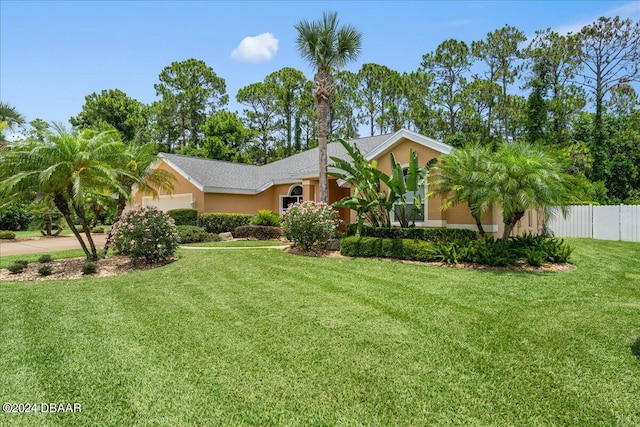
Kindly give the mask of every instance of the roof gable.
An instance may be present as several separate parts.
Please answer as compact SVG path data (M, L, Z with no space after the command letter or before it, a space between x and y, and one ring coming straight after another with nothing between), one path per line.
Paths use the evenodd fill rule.
M440 142L436 140L408 130L406 129L401 129L392 135L382 143L370 151L365 154L365 158L370 161L379 157L386 152L389 151L402 140L407 139L443 154L449 154L453 148L447 144Z

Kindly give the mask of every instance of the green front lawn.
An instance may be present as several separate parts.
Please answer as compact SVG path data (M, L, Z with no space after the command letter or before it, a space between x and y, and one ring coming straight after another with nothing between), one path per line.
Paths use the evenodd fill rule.
M18 239L22 238L43 237L42 233L38 230L27 230L23 231L14 231L15 234ZM73 234L69 228L65 228L61 233L61 236Z
M249 240L237 240L233 241L207 242L187 244L182 246L205 247L253 247L276 246L288 246L289 243L281 241L271 241Z
M38 230L27 230L23 231L14 231L17 239L38 237L39 238L43 237L42 233ZM61 232L60 236L72 235L72 231L67 227ZM109 231L111 226L99 226L104 228L106 233L110 232Z
M156 270L136 272L126 276L63 282L0 283L0 399L4 402L42 402L81 403L81 414L0 414L0 425L168 425L343 426L518 425L640 425L640 295L639 244L574 239L576 271L544 274L479 271L432 267L369 259L321 258L303 257L268 249L237 251L181 251L179 261Z

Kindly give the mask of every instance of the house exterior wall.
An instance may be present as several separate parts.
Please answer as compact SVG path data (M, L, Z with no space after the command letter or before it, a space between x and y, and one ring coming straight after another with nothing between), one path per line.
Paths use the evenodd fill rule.
M267 209L277 213L280 212L280 196L284 196L288 195L291 187L295 184L274 185L263 192L253 195L214 193L206 193L204 196L205 201L204 206L204 212L244 213L254 215L260 210Z
M281 196L287 196L294 185L301 185L303 189L303 200L317 200L319 184L318 178L303 179L299 184L289 184L275 185L260 193L251 195L218 193L205 193L165 162L161 160L156 167L172 173L175 177L174 194L191 194L194 202L193 206L199 213L210 212L244 213L253 215L262 209L268 209L280 213ZM476 229L475 222L470 213L467 206L463 204L455 206L443 212L441 208L442 196L433 196L426 201L427 226ZM378 168L389 175L391 167L388 153L393 152L398 162L404 165L409 163L409 150L413 149L417 154L421 165L434 158L439 158L441 153L407 139L402 139L393 148L377 156ZM501 236L504 229L500 209L495 207L482 217L482 223L488 235ZM526 212L514 229L514 234L521 234L528 231L535 233L539 231L541 218L537 211ZM352 189L339 187L335 178L329 178L329 195L331 203L350 195ZM356 221L355 212L348 209L337 209L343 223L351 223ZM143 194L137 191L134 195L134 206L141 206ZM159 195L168 194L160 190Z
M388 150L377 157L378 168L385 173L390 174L391 170L390 159L389 153L392 151L398 163L405 165L409 163L409 150L412 149L417 153L420 166L422 166L432 159L435 158L440 158L441 153L429 148L416 143L407 139L403 139L394 146L392 150Z
M174 183L174 189L173 194L192 194L194 203L193 208L198 210L200 213L204 212L205 200L204 193L197 187L177 172L163 160L155 168L164 170L172 174L177 179ZM133 197L133 204L136 208L142 206L142 196L148 195L139 191L136 191ZM159 195L167 195L167 192L160 189L158 192Z
M351 190L350 188L345 188L339 187L336 179L329 179L329 205L345 197L350 196ZM346 208L335 208L338 212L342 223L346 224L351 222L351 210Z
M444 212L444 218L449 226L471 225L473 229L477 229L474 218L472 217L468 207L466 204L460 204L449 209ZM482 226L488 234L497 232L499 224L493 222L493 209L492 209L484 215L481 219Z
M279 212L280 196L288 195L291 187L297 184L291 184L275 185L264 191L255 195L230 194L218 193L205 193L197 187L182 175L177 172L165 162L161 161L156 167L169 172L176 178L173 194L192 194L194 202L193 206L199 213L210 212L243 213L252 214L256 214L258 210L265 209L269 209L275 212ZM142 197L147 194L137 191L133 196L135 206L142 206ZM157 192L161 195L169 194L161 190Z

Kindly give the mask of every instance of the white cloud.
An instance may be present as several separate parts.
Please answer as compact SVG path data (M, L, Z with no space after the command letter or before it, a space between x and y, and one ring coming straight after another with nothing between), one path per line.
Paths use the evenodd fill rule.
M279 41L272 34L267 32L256 36L245 37L235 49L231 52L231 57L242 62L253 62L270 61L277 51Z

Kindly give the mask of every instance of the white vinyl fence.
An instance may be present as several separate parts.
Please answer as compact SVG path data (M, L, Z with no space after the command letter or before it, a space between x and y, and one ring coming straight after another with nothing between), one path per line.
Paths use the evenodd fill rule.
M580 205L568 207L568 215L564 219L560 213L548 221L547 225L557 237L584 237L605 240L616 240L640 242L640 205L620 205L606 206Z

